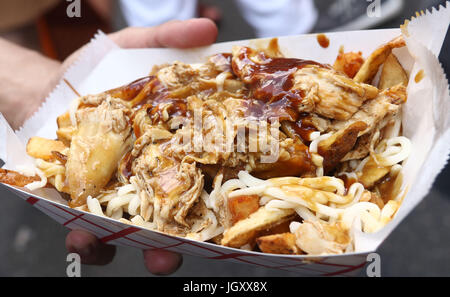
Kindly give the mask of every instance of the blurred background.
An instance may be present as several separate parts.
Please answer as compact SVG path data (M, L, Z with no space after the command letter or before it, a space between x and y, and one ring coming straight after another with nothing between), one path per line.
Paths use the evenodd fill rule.
M207 17L215 21L219 28L218 42L260 37L331 31L397 27L417 12L446 2L435 0L381 0L381 16L374 18L367 17L367 8L371 3L365 0L200 0L83 0L79 1L81 17L68 18L67 6L78 1L52 0L0 0L0 37L34 50L54 59L63 60L74 51L89 41L96 31L113 32L129 25L140 26L151 26L173 19L185 19L196 16ZM448 166L439 177L429 195L390 236L377 252L381 255L382 276L450 276L450 167ZM64 242L68 230L25 202L0 187L0 276L65 276L67 263ZM183 266L174 276L296 276L283 272L185 256ZM82 266L82 276L150 276L143 265L141 250L118 248L116 257L112 263L104 267ZM450 39L448 35L439 59L449 75Z

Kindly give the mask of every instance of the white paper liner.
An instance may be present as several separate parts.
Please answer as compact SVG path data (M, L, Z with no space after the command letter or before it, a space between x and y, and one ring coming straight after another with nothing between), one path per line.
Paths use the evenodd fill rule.
M23 143L14 132L2 114L0 112L0 138L5 140L1 142L0 149L0 158L5 161L4 167L13 170L17 170L21 167L34 167L34 161L31 157L27 155L25 147Z
M57 123L55 115L60 115L68 110L68 103L77 97L71 88L62 80L49 95L36 113L29 119L25 123L16 133L22 143L26 143L30 137L36 136L47 137L52 139L56 138ZM120 48L113 42L102 32L98 32L91 41L81 52L74 63L71 65L63 76L77 91L80 84L89 74L92 70L101 60L106 54Z
M434 6L431 10L429 10L418 12L419 17L413 17L411 21L407 22L408 30L414 35L414 39L418 41L433 53L437 57L441 50L448 28L448 21L450 18L450 10L444 8L444 6L440 5L437 10ZM449 1L446 1L446 7L449 8ZM432 34L430 34L430 29L432 29Z
M384 228L376 234L358 234L356 239L359 252L374 251L392 231L428 193L436 177L446 164L450 149L450 104L449 87L443 70L436 57L440 52L450 20L449 1L446 8L442 7L415 18L408 24L406 40L408 49L395 50L395 53L410 75L410 83L408 89L408 99L403 117L405 135L410 138L413 144L413 152L404 167L405 181L408 192L400 209L393 220ZM119 48L103 34L99 33L84 50L78 59L64 76L82 95L99 92L125 84L145 75L150 71L152 66L177 60L189 63L203 62L207 56L221 52L230 52L232 45L261 44L261 40L249 40L217 44L210 47L189 50L155 49L124 50ZM37 136L55 138L57 116L67 111L69 104L76 96L64 82L60 82L37 113L33 115L15 135L0 115L0 139L6 139L6 146L0 144L0 158L7 160L7 168L11 169L28 162L30 158L26 156L24 146L30 137ZM325 63L333 63L340 46L344 45L346 51L362 51L365 57L382 44L401 34L399 29L331 33L327 35L331 42L329 49L323 49L317 44L316 35L305 35L279 38L280 47L285 56L316 60ZM323 260L331 258L336 259L342 258L343 263L354 261L353 254L328 257L315 257ZM413 81L418 70L423 70L426 77L419 83ZM217 250L235 250L216 245ZM20 197L24 195L23 191L13 189ZM40 193L42 199L51 198L44 193ZM291 258L312 258L308 256L296 256ZM238 251L244 254L254 254L254 252ZM264 257L287 257L268 255ZM149 235L157 232L147 231Z

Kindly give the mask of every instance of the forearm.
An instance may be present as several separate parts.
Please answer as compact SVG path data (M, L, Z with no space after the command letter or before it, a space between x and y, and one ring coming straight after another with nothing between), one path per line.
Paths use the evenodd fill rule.
M38 53L13 44L0 38L0 111L6 118L13 128L17 128L21 126L23 122L37 110L47 94L56 83L60 74L61 63L47 58Z

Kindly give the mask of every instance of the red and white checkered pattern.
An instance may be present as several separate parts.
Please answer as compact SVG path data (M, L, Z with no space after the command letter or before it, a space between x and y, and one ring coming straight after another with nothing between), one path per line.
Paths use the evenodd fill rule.
M126 246L149 250L155 250L159 249L168 250L188 255L201 257L214 260L223 260L236 263L254 265L271 269L277 269L307 276L350 276L357 275L366 264L367 254L356 254L314 258L301 256L288 256L264 254L225 247L209 243L199 242L172 236L134 226L127 225L111 219L76 210L60 204L52 202L8 186L11 191L25 200L30 204L70 229L85 230L95 234L102 242L115 245Z

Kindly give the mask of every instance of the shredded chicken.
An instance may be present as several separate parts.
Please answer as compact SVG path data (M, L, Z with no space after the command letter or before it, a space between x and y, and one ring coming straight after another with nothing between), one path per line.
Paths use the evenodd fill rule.
M341 254L345 252L350 243L350 237L347 231L338 224L330 224L311 221L304 221L297 229L294 233L296 237L296 243L298 247L306 253L315 255L330 254Z
M366 100L375 98L378 94L378 89L370 85L358 83L334 70L329 66L310 61L295 59L269 58L247 47L234 47L233 52L233 68L237 75L245 82L252 85L253 94L256 98L272 102L280 100L290 100L296 112L313 112L332 119L347 120L353 115ZM288 109L286 118L290 115Z

